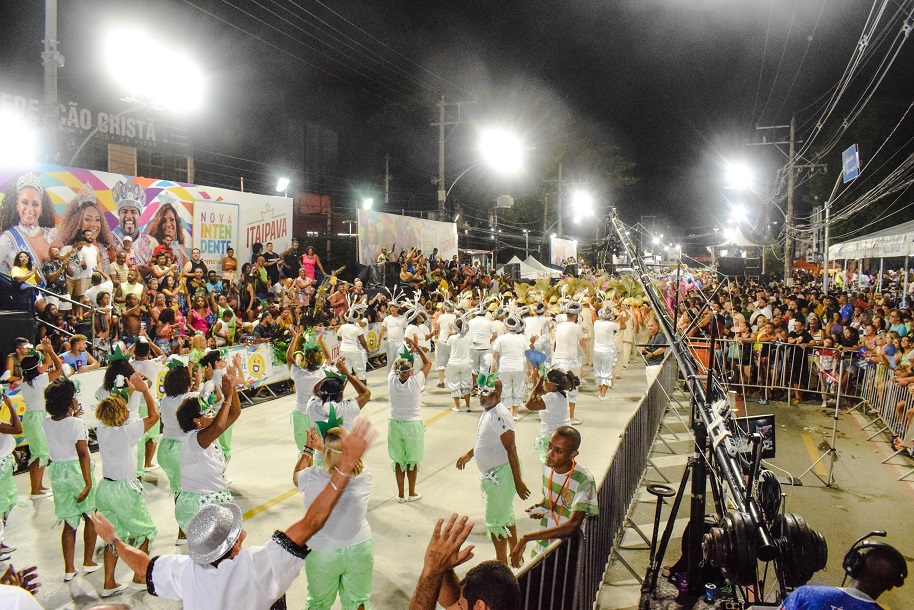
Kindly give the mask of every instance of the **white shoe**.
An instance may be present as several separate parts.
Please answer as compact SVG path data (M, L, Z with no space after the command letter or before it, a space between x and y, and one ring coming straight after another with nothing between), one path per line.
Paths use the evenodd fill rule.
M402 504L408 501L407 498L398 496L397 498L397 502Z
M148 586L144 583L137 583L132 581L126 584L127 588L133 591L146 591Z
M83 565L81 571L82 573L86 573L86 574L95 572L102 568L102 564L98 564L94 566L87 566Z
M64 582L70 582L75 578L77 574L76 572L71 572L73 573L65 573L64 578Z
M573 425L581 425L583 421L578 418L573 418L570 420L570 424Z
M160 469L160 465L158 464L154 464L149 466L144 467L144 471L147 472L151 472Z
M407 503L408 502L415 502L422 499L422 495L417 493L416 495L411 495L406 498Z
M112 589L103 589L100 595L103 598L107 598L126 590L128 588L127 584L122 584Z

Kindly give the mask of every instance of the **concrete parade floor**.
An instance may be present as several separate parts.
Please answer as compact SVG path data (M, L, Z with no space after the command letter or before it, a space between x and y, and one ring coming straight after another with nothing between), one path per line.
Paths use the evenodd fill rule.
M396 500L396 486L386 447L388 407L385 370L368 373L372 398L363 411L379 432L379 438L366 454L365 462L374 477L368 517L374 536L375 554L372 608L405 609L421 569L425 549L436 520L456 512L468 515L477 524L467 543L476 545L475 558L459 570L461 574L480 561L494 558L494 548L485 536L484 509L475 462L461 472L455 468L457 458L473 446L480 409L477 398L470 401L475 413L455 412L448 390L437 388L437 373L433 369L424 398L423 417L427 426L425 458L420 469L417 490L424 496L419 502L399 504ZM303 515L302 501L291 481L297 454L289 416L294 407L294 395L289 394L244 409L234 429L232 457L227 469L235 499L245 513L246 546L262 545L276 529L284 529ZM53 499L28 500L28 476L24 474L15 476L19 494L27 506L13 509L5 534L7 544L18 547L11 560L18 567L38 565L42 586L37 599L47 609L87 608L99 602L103 579L101 570L63 583L63 565L59 541L61 526L55 526ZM584 438L579 461L600 480L608 466L621 431L645 391L645 377L642 363L631 363L606 401L598 401L589 367L575 413L584 422L578 428ZM532 443L539 430L539 415L522 410L517 426L518 451L531 498L524 502L515 496L515 510L520 534L533 530L538 522L525 518L524 509L542 498L541 465ZM186 553L186 547L173 546L177 533L168 481L160 469L144 476L148 507L159 529L150 554ZM181 604L152 597L144 592L124 592L108 599L140 608L179 608ZM303 571L286 596L291 608L304 608L306 601L306 577ZM129 569L119 562L118 583L131 580ZM76 549L77 567L81 566L82 542L80 529ZM101 543L99 539L96 559L101 564ZM96 480L101 476L100 463L95 466Z
M835 486L827 488L829 457L820 462L801 479L802 486L782 485L787 511L801 515L811 527L825 535L828 545L827 569L814 574L810 583L840 586L843 577L842 558L855 540L873 530L886 530L888 537L873 539L887 542L897 548L907 560L909 571L914 565L914 542L910 535L914 522L911 506L914 496L914 476L902 481L896 480L914 466L910 459L895 456L888 464L880 463L893 453L886 437L881 434L868 441L875 428L862 429L870 420L856 412L849 414L842 408L838 423L834 472ZM795 408L778 401L764 407L751 400L745 406L749 415L774 414L776 418L777 457L769 461L770 469L785 480L801 476L831 444L834 409L808 403ZM619 561L612 561L598 603L600 610L634 610L639 607L640 585ZM675 434L663 429L660 434L677 452L671 455L662 443L655 443L652 461L677 489L692 447L690 438L680 426L670 425ZM623 534L621 556L642 578L648 565L648 547L634 529L628 528ZM650 539L656 501L642 485L631 518L640 530ZM683 506L678 513L671 542L661 565L672 566L680 556L682 534L689 517L689 494L687 489ZM886 610L906 610L914 608L911 578L905 587L887 592L877 600ZM671 598L661 598L652 603L651 608L677 609L682 607ZM644 483L663 482L658 471L647 469ZM663 510L662 530L670 513L669 502ZM685 403L686 398L678 391L673 395ZM709 501L707 512L713 512Z

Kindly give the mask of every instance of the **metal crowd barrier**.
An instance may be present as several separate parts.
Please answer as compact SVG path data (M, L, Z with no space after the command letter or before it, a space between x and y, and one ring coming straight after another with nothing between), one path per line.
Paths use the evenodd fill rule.
M906 413L908 409L914 408L914 382L905 386L899 385L894 379L893 370L882 363L867 370L861 387L860 398L864 399L868 405L867 415L875 416L875 419L864 427L865 429L874 426L880 426L867 440L871 440L880 434L887 432L907 440L914 431L907 420Z
M521 588L524 610L577 610L592 609L599 593L613 548L621 538L626 517L644 476L653 442L660 428L662 418L669 404L669 396L676 381L678 369L675 359L669 356L664 362L658 378L645 395L621 434L619 443L610 465L598 487L599 516L586 520L576 536L555 541L541 554L521 567L516 573Z
M867 370L876 366L837 348L811 347L776 342L764 343L728 339L715 342L716 371L723 372L730 389L742 394L742 399L790 400L799 392L807 400L812 397L824 402L828 399L837 397L838 379L841 369L840 361L844 362L842 396L854 395L854 390L862 387ZM711 359L709 342L693 339L690 343L690 350L698 363L701 372L706 373Z

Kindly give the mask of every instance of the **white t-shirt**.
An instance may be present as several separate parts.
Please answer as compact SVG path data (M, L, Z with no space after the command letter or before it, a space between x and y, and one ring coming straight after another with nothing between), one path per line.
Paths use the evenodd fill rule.
M277 533L264 547L243 548L234 559L223 560L217 567L198 565L185 555L164 555L154 558L151 567L150 589L160 598L182 600L184 610L210 610L214 608L242 608L254 610L266 610L289 589L302 570L304 552L293 554L280 545L279 540L289 541L283 534Z
M420 371L416 371L407 379L405 383L401 383L398 374L395 370L391 370L388 377L390 412L390 419L405 421L422 421L420 408L421 402L421 392L426 382L425 375Z
M507 330L505 325L503 321L499 320L494 320L492 323L492 329L497 338L503 335L506 334Z
M142 393L130 390L128 390L128 395L127 406L129 413L128 419L135 419L139 417L139 408L141 403L144 399ZM101 385L96 391L96 400L100 402L100 401L109 396L111 392L107 390L102 386Z
M85 299L89 301L91 305L97 306L97 302L96 299L98 294L105 292L112 296L111 300L113 304L113 284L109 279L96 286L92 286L85 291Z
M431 334L431 330L426 323L423 323L418 326L420 334L418 341L419 345L425 350L428 351L431 347L431 342L430 338L426 338Z
M620 326L616 321L598 320L593 323L594 333L594 341L593 348L595 352L607 352L612 351L615 347L615 335L620 330Z
M474 446L474 455L478 469L483 473L496 467L508 463L508 454L501 440L501 435L510 430L514 431L515 427L511 412L500 402L494 407L483 412L478 422L477 429L477 435Z
M469 327L467 334L471 337L473 349L490 349L491 345L491 339L493 332L492 321L482 316L477 316L468 322Z
M93 271L97 269L101 255L99 249L94 245L90 244L85 246L80 250L81 260L80 262L85 261L87 264L84 272L88 274L82 277L91 277Z
M226 462L225 455L217 439L206 448L201 447L198 439L199 429L187 433L181 446L181 459L180 466L181 490L198 493L212 493L227 490L227 483L224 477Z
M446 344L450 347L450 353L447 366L472 365L472 360L470 355L471 339L468 335L453 334L446 340Z
M351 430L355 419L360 414L361 410L355 398L349 398L338 403L332 402L337 416L343 418L343 427L347 430ZM325 403L317 396L313 396L306 406L306 413L313 427L318 421L325 422L329 420L329 410L331 403Z
M559 392L549 392L541 396L545 404L545 409L539 411L540 423L539 436L550 435L559 427L565 425L570 425L570 415L568 399Z
M44 391L48 386L50 382L48 373L42 373L33 379L31 383L23 381L19 386L22 398L26 406L27 411L46 411Z
M88 441L88 428L85 422L77 417L69 416L57 421L47 417L42 424L48 443L50 459L54 462L61 462L79 460L75 444L81 440ZM135 468L136 459L134 458L133 464Z
M174 397L165 395L160 402L159 408L162 426L162 435L164 439L179 440L184 440L186 434L181 428L176 415L178 409L183 401L190 396L197 396L197 392L190 392Z
M166 368L158 357L148 359L138 360L132 359L130 362L134 369L149 380L152 384L153 396L156 396L156 386L160 372Z
M18 586L6 585L0 585L0 608L11 610L43 610L42 607L28 591Z
M409 339L417 341L421 345L427 331L423 332L422 326L414 324L409 324L404 333L404 340ZM415 358L419 358L417 353Z
M388 341L399 343L403 341L406 327L406 321L404 317L399 315L395 317L392 315L387 315L382 322L382 325L385 331Z
M525 319L525 325L524 334L528 339L534 336L540 336L543 328L548 319L543 316L535 315L531 315Z
M453 327L456 317L454 313L443 313L437 318L438 330L438 341L445 341L450 336L453 331Z
M95 430L99 446L99 452L102 462L103 477L116 481L136 479L137 443L144 433L144 421L139 419L129 420L120 427L110 427L100 423Z
M290 368L290 375L295 384L296 396L296 400L295 409L302 413L306 413L309 402L314 395L314 388L320 381L326 378L325 371L323 367L310 371L293 364Z
M372 478L369 470L363 470L358 476L350 479L324 526L308 540L308 546L313 550L336 550L364 542L372 538L372 532L367 519L367 514L372 482ZM322 467L312 466L298 473L298 491L303 494L306 511L330 482L331 476Z
M337 336L340 341L340 351L361 352L362 348L358 338L364 335L364 329L356 324L348 323L341 326L337 331Z
M492 345L492 351L499 353L498 370L501 372L517 372L525 370L526 363L525 352L529 344L529 340L523 335L514 333L500 335Z
M578 353L580 342L584 337L583 331L579 325L575 322L566 321L561 323L556 327L555 336L555 343L554 358L559 360L574 359L578 358Z

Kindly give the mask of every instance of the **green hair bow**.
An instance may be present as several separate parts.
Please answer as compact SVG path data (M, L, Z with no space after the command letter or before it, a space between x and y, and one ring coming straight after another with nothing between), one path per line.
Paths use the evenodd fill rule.
M168 358L165 365L169 370L173 370L178 367L186 367L186 365L181 361L175 358Z
M345 382L347 378L346 376L336 372L329 369L324 369L325 377L327 378L336 379L340 381Z
M115 345L113 350L107 359L109 363L121 360L125 361L129 361L130 356L122 351L119 345Z
M494 373L490 374L480 373L476 380L476 385L479 387L488 387L495 388L495 382L498 378L498 374Z
M322 438L325 438L327 433L332 429L343 426L344 422L343 418L337 415L334 404L331 401L329 409L328 419L326 422L317 420L316 425Z
M404 344L402 352L397 356L408 361L411 363L414 363L414 356L407 348Z

